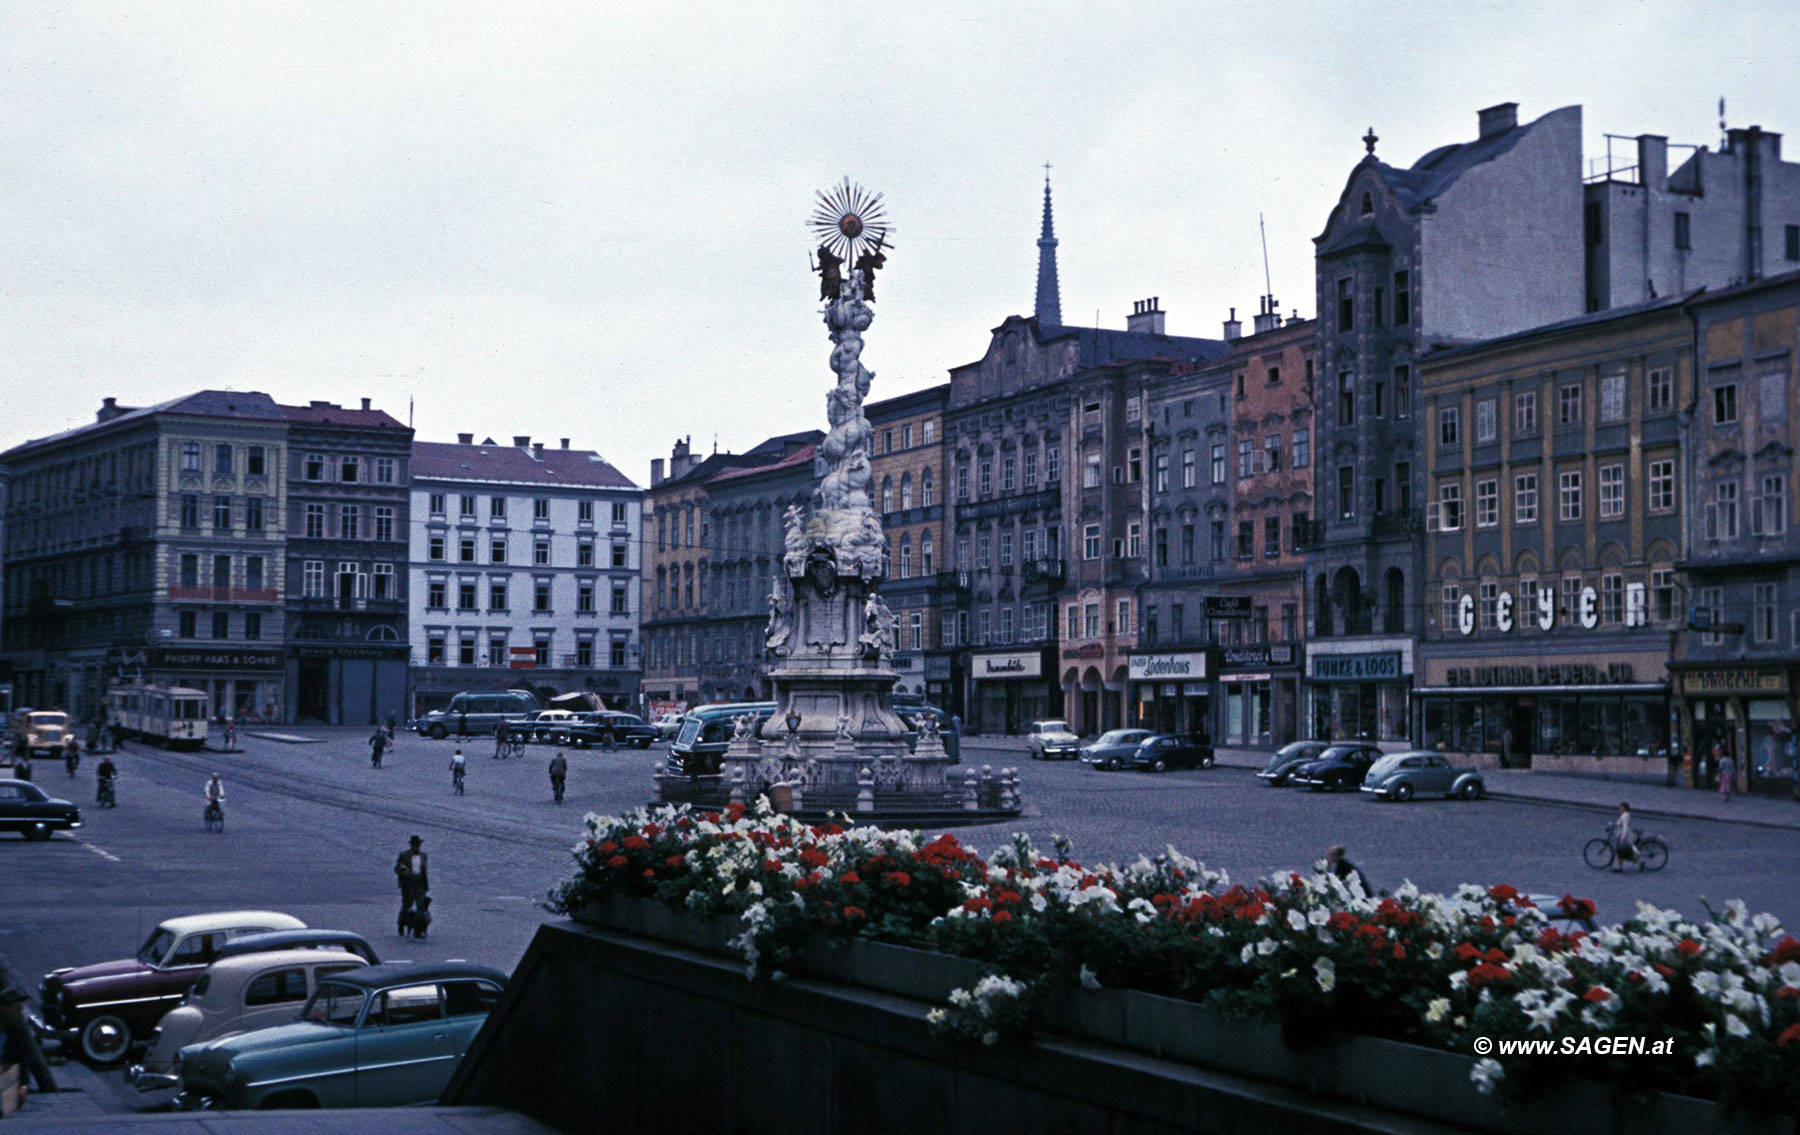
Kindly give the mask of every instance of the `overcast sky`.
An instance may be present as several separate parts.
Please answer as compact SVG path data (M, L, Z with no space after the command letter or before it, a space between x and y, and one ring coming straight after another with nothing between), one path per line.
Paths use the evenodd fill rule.
M141 405L207 386L265 390L281 401L372 399L430 440L525 434L597 449L640 483L676 436L740 451L768 435L823 424L828 348L807 263L812 192L847 176L884 193L897 233L865 353L878 399L926 387L983 352L990 327L1032 306L1044 161L1052 162L1065 322L1121 327L1133 300L1160 295L1171 333L1216 336L1229 306L1247 318L1264 289L1257 214L1265 216L1273 290L1285 310L1313 313L1311 245L1373 125L1382 157L1399 164L1475 134L1477 108L1517 100L1522 120L1581 103L1590 159L1610 132L1717 146L1719 96L1732 123L1800 134L1800 36L1791 3L909 4L228 4L10 3L0 13L0 447L90 420L103 395Z

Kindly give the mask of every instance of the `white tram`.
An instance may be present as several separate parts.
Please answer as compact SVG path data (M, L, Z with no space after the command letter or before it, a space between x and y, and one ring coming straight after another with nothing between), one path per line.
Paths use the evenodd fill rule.
M110 719L127 735L177 748L200 748L207 739L207 693L198 689L153 685L131 685L114 688L109 694Z

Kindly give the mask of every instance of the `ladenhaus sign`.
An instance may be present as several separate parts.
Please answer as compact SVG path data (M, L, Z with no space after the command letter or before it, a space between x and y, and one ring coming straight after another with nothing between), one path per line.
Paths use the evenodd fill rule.
M1167 679L1193 680L1207 677L1206 652L1192 652L1149 654L1137 654L1130 656L1128 666L1129 680L1136 681Z

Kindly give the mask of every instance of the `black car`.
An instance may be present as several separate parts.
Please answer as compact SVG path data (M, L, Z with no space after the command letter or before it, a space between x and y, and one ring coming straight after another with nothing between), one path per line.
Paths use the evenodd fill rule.
M1178 734L1161 734L1151 736L1142 742L1126 763L1129 768L1159 772L1172 768L1210 768L1214 762L1214 748L1209 744L1200 742L1190 735Z
M1283 747L1273 754L1265 766L1257 775L1271 786L1278 787L1286 785L1297 768L1302 765L1319 759L1330 746L1326 741L1296 741Z
M660 738L659 730L636 715L621 712L603 711L581 714L553 730L554 735L564 737L569 745L580 748L602 745L607 734L611 734L614 745L645 749Z
M1316 760L1302 764L1295 768L1290 778L1292 784L1305 786L1314 791L1333 791L1358 788L1372 764L1384 754L1375 745L1355 743L1332 745Z
M57 829L72 830L83 826L80 809L69 801L51 797L33 782L9 779L0 781L0 831L18 831L28 840L48 840Z

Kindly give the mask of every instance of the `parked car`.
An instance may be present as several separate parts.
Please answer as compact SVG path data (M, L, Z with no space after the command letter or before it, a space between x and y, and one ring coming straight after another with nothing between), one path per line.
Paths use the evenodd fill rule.
M363 959L366 964L380 964L380 959L372 946L362 935L349 931L307 928L295 930L282 930L251 934L229 940L218 950L218 960L258 953L299 949L328 949L349 952Z
M61 711L27 709L13 713L11 721L11 749L14 756L58 755L70 725L69 715Z
M1365 775L1373 763L1381 758L1382 752L1374 745L1359 743L1333 744L1315 760L1298 765L1289 777L1292 784L1306 787L1313 791L1336 791L1361 785Z
M603 744L605 735L611 733L614 744L641 749L646 749L660 737L655 728L636 715L614 711L598 711L579 715L561 729L562 742L575 747L589 747Z
M660 739L667 740L673 740L678 734L685 715L677 713L665 713L657 718L652 724L657 728Z
M1444 754L1426 751L1411 751L1386 755L1374 762L1360 788L1378 799L1390 799L1401 802L1409 801L1417 794L1439 794L1471 800L1479 799L1485 792L1485 783L1478 770L1453 767Z
M1128 768L1160 772L1173 768L1210 768L1214 763L1215 755L1212 745L1198 741L1190 734L1157 734L1149 737L1141 742L1127 763Z
M228 940L266 931L305 928L304 922L283 913L251 910L208 913L167 919L156 927L133 957L78 967L64 967L46 975L40 988L41 1030L94 1064L109 1064L122 1058L134 1041L146 1038L165 1012L177 1005Z
M566 736L565 730L567 726L588 715L563 709L546 709L531 715L521 727L531 740L542 741L558 741Z
M1093 743L1081 749L1081 760L1097 770L1118 770L1130 763L1141 743L1154 735L1149 729L1119 729L1104 733Z
M181 1048L177 1062L184 1107L287 1108L392 1107L435 1102L504 988L507 976L498 970L461 963L428 964L392 963L330 975L319 982L296 1021L235 1034Z
M952 716L938 707L926 703L910 702L896 702L894 706L895 711L907 728L907 741L909 750L916 750L918 739L918 722L921 716L929 714L936 720L941 742L952 763L960 763L960 730Z
M84 825L80 809L70 801L50 796L34 782L8 779L0 781L0 831L16 831L29 840L47 840L58 830L74 830Z
M1320 758L1329 746L1328 742L1307 740L1293 742L1276 751L1257 776L1273 787L1286 786L1297 767Z
M712 703L689 711L685 716L681 731L670 745L669 771L690 776L717 774L721 767L723 754L729 743L737 716L751 714L756 718L755 726L758 731L774 714L777 708L775 702L748 702L744 703Z
M1028 729L1026 736L1032 759L1078 759L1080 746L1079 738L1071 732L1066 722L1060 719L1033 721Z
M228 1034L296 1021L301 1008L322 978L368 966L367 959L339 949L302 948L251 953L221 958L203 973L183 1002L165 1015L152 1033L143 1063L130 1066L124 1078L141 1092L157 1092L179 1085L174 1069L180 1048Z
M1598 931L1597 910L1590 900L1577 900L1574 907L1563 907L1561 896L1546 894L1531 894L1525 897L1548 918L1550 925L1561 933L1570 934L1579 932L1594 933Z
M424 736L441 739L453 733L460 735L492 735L500 722L516 723L525 721L541 710L537 697L528 690L511 690L491 693L462 693L455 695L444 709L431 711L413 723L414 730Z

